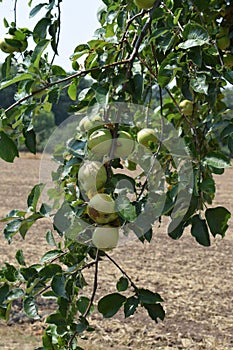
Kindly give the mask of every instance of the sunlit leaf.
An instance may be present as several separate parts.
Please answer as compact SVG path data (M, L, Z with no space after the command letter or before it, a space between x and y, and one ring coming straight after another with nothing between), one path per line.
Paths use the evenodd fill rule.
M40 317L38 313L37 303L33 297L27 297L24 301L23 303L24 311L29 318L35 319L39 319Z
M195 46L202 46L209 43L209 36L207 31L200 25L196 23L188 23L184 28L183 34L184 42L178 45L178 47L184 49L188 49Z
M228 157L226 157L223 153L217 152L211 152L204 158L204 162L208 165L212 167L214 167L218 169L227 168L231 167L231 163Z

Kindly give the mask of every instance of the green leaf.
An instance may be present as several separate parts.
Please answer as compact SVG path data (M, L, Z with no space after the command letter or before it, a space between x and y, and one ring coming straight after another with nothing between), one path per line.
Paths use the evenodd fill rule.
M143 91L143 75L141 74L135 74L137 75L133 76L133 80L134 90L133 95L134 99L139 100L141 99Z
M10 288L8 284L5 284L1 286L0 289L0 305L2 305L5 301L9 292Z
M173 220L169 225L168 230L168 234L172 239L176 240L180 238L183 234L184 230L185 227L184 222L180 222L177 226L176 221L177 220Z
M30 11L29 16L30 17L34 17L41 9L42 8L47 5L46 3L42 3L37 5Z
M124 312L125 318L129 317L134 314L139 304L139 299L133 296L128 298L127 299L124 305Z
M26 266L26 265L23 252L22 250L18 250L16 253L16 259L21 266Z
M219 169L222 169L231 167L231 163L229 158L224 155L223 153L217 152L210 152L204 159L204 163L205 163L209 166Z
M75 101L77 97L77 87L76 83L72 82L69 87L68 90L68 94L71 100Z
M207 225L205 220L200 218L200 216L198 215L194 215L196 216L192 217L191 222L192 227L191 228L191 233L194 238L195 236L196 241L200 244L204 246L210 246L210 239Z
M163 302L163 300L159 294L157 293L155 293L147 289L141 288L142 289L138 289L137 292L138 297L141 303L146 304L152 304L160 302Z
M33 224L39 219L43 217L40 213L35 213L30 216L26 218L28 219L23 220L21 225L19 229L19 232L23 239L25 238L26 234Z
M65 285L66 287L66 279L64 275L65 274L54 275L51 285L52 289L57 296L62 297L66 299L68 298L67 295Z
M65 233L71 225L71 222L69 218L70 216L71 209L68 203L64 202L57 212L55 213L53 225L54 227L58 232L61 235Z
M46 37L47 32L47 28L51 23L51 19L50 19L47 17L43 17L43 18L39 20L39 21L34 28L33 33L33 37L35 41L36 42L37 42L42 39L45 39Z
M231 136L230 138L229 136L228 143L228 147L231 153L233 153L233 136Z
M229 123L222 131L220 135L221 139L223 139L227 137L228 137L233 134L233 123Z
M207 31L200 25L196 23L189 23L184 27L183 36L184 42L179 44L178 47L184 49L188 49L192 47L198 46L202 46L209 43L209 36Z
M231 84L233 84L233 71L232 70L230 71L226 71L223 75L226 80Z
M39 276L45 280L47 280L53 278L56 274L60 274L62 273L62 269L60 265L54 264L50 264L48 265L47 265L39 271Z
M28 130L27 130L23 132L23 134L25 138L25 144L28 149L31 153L36 154L36 135L34 130L32 129Z
M39 42L35 48L32 55L31 60L35 68L39 68L39 65L41 57L43 53L49 44L50 42L50 40L44 39L40 41ZM32 76L31 77L32 79Z
M0 157L4 160L8 162L13 162L15 157L19 157L19 155L17 147L11 138L6 134L2 131L0 133Z
M50 230L48 232L47 230L46 236L46 240L48 244L55 247L57 246L54 238L53 232Z
M90 299L86 297L83 296L81 297L77 300L77 308L79 312L83 315L84 315L89 305L90 301ZM94 308L92 306L92 312Z
M95 91L95 95L97 103L98 103L102 106L106 106L108 101L108 96L109 92L107 88L97 85L97 88L94 83L92 87Z
M33 78L32 74L28 73L24 73L17 75L12 79L5 82L1 83L0 90L1 90L13 84L20 82L20 81L33 79Z
M162 88L163 87L164 88L165 87L172 81L175 76L177 71L181 70L181 68L179 65L180 54L178 55L176 55L178 54L173 52L169 54L161 64L159 70L158 77L158 81Z
M205 178L207 179L203 179L203 180L200 184L200 189L202 192L209 193L215 193L215 183L214 179L210 178Z
M44 184L38 184L34 186L29 195L27 199L27 203L28 207L30 210L35 212L36 210L37 204L41 194L45 186Z
M197 93L202 93L206 95L208 94L208 90L209 86L206 82L206 75L202 74L199 74L199 75L194 78L193 77L190 81L190 84L194 91L199 92Z
M12 238L19 230L22 223L22 221L21 219L17 219L10 222L5 226L4 231L4 235L6 239L7 239L10 244L12 240Z
M135 207L130 201L127 197L123 197L121 194L115 201L117 210L119 215L125 220L131 222L133 222L137 217L136 209Z
M210 208L206 210L205 214L208 225L211 232L214 237L218 234L220 234L223 238L228 227L227 221L231 218L231 213L224 207L220 206L215 208Z
M58 257L62 252L62 251L57 249L55 250L49 251L44 254L41 259L41 262L46 262L50 260L52 260Z
M66 71L61 67L57 65L53 65L52 67L52 71L53 75L60 77L66 77L67 75Z
M58 312L53 314L52 314L47 317L46 322L47 323L51 324L55 324L57 326L66 326L67 324L67 323L64 317Z
M165 312L161 304L145 304L144 306L148 313L151 319L155 321L157 324L158 320L158 318L163 321L165 317Z
M127 278L122 276L118 281L116 286L118 291L120 292L123 291L127 290L129 285L128 280Z
M104 318L110 318L114 316L119 310L122 306L126 299L126 297L118 293L114 293L107 295L100 299L98 303L98 311L102 314Z
M37 306L36 301L33 297L26 297L28 298L24 299L23 305L24 311L29 318L35 319L39 319L41 317L38 314L38 310Z
M24 295L24 290L20 288L15 288L13 289L8 293L6 301L9 302L22 298Z

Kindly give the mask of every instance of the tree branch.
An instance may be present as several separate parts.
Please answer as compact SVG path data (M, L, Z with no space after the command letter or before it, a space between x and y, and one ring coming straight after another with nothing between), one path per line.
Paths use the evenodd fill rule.
M123 60L121 61L112 63L101 67L97 67L82 71L80 71L65 78L47 84L42 88L32 92L32 93L22 98L10 106L6 109L5 108L5 113L9 112L11 110L35 95L53 86L64 83L70 81L75 78L79 77L83 77L93 72L94 72L112 67L113 67L126 64L130 61L128 60Z

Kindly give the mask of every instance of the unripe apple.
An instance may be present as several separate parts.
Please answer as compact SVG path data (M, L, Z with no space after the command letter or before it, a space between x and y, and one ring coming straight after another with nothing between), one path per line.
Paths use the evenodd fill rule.
M8 34L3 38L5 39L0 40L0 49L4 52L6 53L21 52L25 51L28 45L27 40L25 40L21 41L16 39L13 35ZM13 44L17 42L17 46Z
M187 116L191 116L193 113L193 105L192 101L186 99L182 101L181 101L179 105L180 108L182 113Z
M110 250L116 247L118 243L119 237L119 228L117 227L112 227L108 225L103 225L105 226L98 227L94 230L92 238L92 241L96 248L103 250Z
M99 156L103 156L107 154L109 154L111 147L112 141L112 137L111 132L107 129L101 128L103 129L99 129L90 134L87 144L88 149L92 151L92 153L93 153Z
M97 191L103 187L107 180L107 173L105 168L101 162L95 161L85 161L79 169L78 176L78 182L83 189L87 192L92 191Z
M134 142L132 137L128 132L124 131L120 131L119 130L117 139L115 141L114 157L119 158L124 158L128 156L133 150L134 146Z
M152 8L155 2L155 0L134 0L135 3L139 8L144 9L148 9Z
M6 35L5 38L1 39L0 42L0 48L3 52L8 53L13 53L15 50L16 49L4 40L8 39L12 39L15 38L11 35Z
M87 212L90 218L94 221L99 224L106 224L113 221L118 217L117 213L115 209L115 203L111 196L107 194L103 193L96 193L90 200L87 207Z
M223 51L224 50L230 46L230 40L228 36L224 36L217 39L217 45L219 49Z
M96 115L92 117L86 116L81 120L79 124L79 128L82 133L86 133L86 131L89 135L96 130L102 127L103 127L103 122L100 116L98 115Z
M137 134L137 139L138 143L148 148L150 147L150 144L155 143L158 141L155 130L151 128L142 128Z

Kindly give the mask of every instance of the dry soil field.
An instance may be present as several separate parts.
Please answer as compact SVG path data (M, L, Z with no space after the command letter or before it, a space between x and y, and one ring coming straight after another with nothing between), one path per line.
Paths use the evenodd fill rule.
M95 313L92 317L91 324L96 326L97 331L90 336L88 340L83 340L82 345L85 350L133 349L138 350L192 349L233 350L233 314L232 310L233 292L233 223L231 219L230 228L224 240L217 238L213 240L210 249L198 246L188 231L179 241L173 241L166 235L166 225L154 226L154 235L152 243L143 245L136 241L115 250L112 254L115 258L133 278L139 286L147 287L160 293L165 300L166 317L164 321L156 324L149 320L145 312L141 310L133 317L125 320L121 313L112 319L102 321L101 315ZM0 161L0 216L5 215L11 208L25 208L27 194L31 187L38 182L38 171L40 160L23 155L13 165ZM18 304L15 308L8 326L0 320L0 350L31 350L40 345L40 338L44 326L43 321L32 322L24 316ZM48 248L44 238L44 234L49 224L44 222L32 229L23 243L19 237L9 246L1 233L0 240L0 264L13 261L17 249L24 249L27 262L35 262ZM233 168L225 172L224 176L216 177L217 186L216 205L223 205L233 211L233 195L232 188ZM103 261L101 269L98 294L97 298L104 293L115 291L115 278L120 276L117 270L107 262ZM49 305L45 305L41 310L41 315L45 316ZM90 284L92 271L90 270Z

